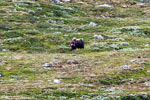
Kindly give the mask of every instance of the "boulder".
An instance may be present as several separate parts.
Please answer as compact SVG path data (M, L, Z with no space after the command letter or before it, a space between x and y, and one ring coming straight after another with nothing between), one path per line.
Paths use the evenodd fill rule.
M98 26L99 25L93 22L90 22L89 26L94 27L94 26Z
M93 36L96 40L97 39L103 40L105 38L101 35L95 35Z

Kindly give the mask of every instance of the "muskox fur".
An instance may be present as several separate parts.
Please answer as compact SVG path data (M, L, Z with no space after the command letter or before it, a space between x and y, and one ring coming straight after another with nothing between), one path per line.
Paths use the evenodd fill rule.
M83 39L79 39L73 38L71 42L70 43L71 50L74 50L78 48L80 49L84 49L84 44Z

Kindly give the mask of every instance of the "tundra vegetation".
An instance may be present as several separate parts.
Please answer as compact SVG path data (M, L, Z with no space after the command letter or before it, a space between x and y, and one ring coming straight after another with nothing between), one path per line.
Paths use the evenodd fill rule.
M72 2L53 3L45 0L22 0L24 1L16 0L0 0L0 99L20 99L33 100L37 99L42 100L48 99L51 100L150 100L150 25L150 5L147 3L140 3L144 0L75 0ZM85 48L71 51L69 44L73 37L79 38L83 38L85 44Z

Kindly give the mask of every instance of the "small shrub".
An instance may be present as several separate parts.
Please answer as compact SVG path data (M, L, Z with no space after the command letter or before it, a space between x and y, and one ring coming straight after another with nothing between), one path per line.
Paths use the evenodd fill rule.
M8 6L8 3L6 2L0 2L0 6Z
M54 16L59 17L71 17L66 11L62 11L58 10L53 12L54 14Z
M6 13L6 11L2 10L0 10L0 13Z
M21 37L25 36L20 32L22 31L16 31L18 30L14 31L10 31L6 32L2 35L2 37L9 38Z
M28 30L24 32L25 34L30 35L36 35L40 34L40 32L35 30Z
M131 26L126 26L128 27L123 27L114 29L113 28L110 32L114 34L123 34L127 35L140 36L149 36L150 34L150 28L148 27L144 28L146 27Z
M0 29L3 30L12 30L13 29L12 26L5 24L0 24Z

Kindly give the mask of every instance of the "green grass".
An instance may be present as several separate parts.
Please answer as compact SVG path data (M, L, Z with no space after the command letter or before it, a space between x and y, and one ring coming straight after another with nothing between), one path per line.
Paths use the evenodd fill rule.
M59 4L49 3L42 1L34 1L30 0L25 2L12 2L8 0L4 1L0 1L0 72L3 76L0 79L0 99L34 99L69 100L97 100L101 99L110 100L149 100L149 91L146 83L149 82L150 68L149 69L150 61L150 51L149 47L150 41L150 35L149 5L142 8L137 5L132 5L130 4L138 1L134 0L113 0L113 4L105 0L97 0L98 4L109 4L113 6L113 9L100 7L92 0L88 0L85 2L65 3ZM71 51L69 44L74 37L79 38L83 38L85 45L85 49L79 49ZM95 39L93 35L100 35L104 36L104 40ZM145 64L132 63L130 62L134 59L139 62L144 60ZM49 68L43 67L46 62L55 65ZM119 67L123 65L130 65L131 69L123 69ZM89 25L90 22L94 22L100 26L91 27ZM55 83L53 79L58 79L62 83ZM68 63L70 59L77 63ZM129 8L122 8L123 5L127 5Z

